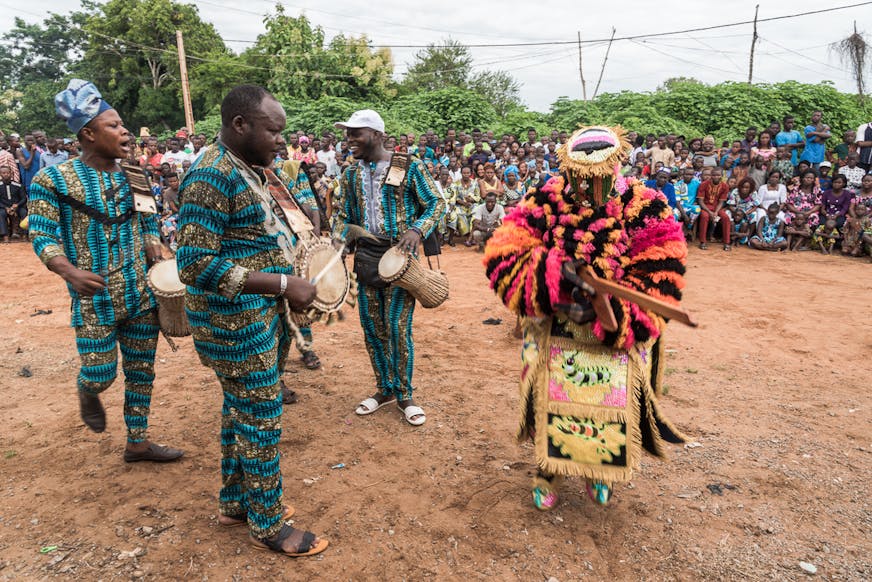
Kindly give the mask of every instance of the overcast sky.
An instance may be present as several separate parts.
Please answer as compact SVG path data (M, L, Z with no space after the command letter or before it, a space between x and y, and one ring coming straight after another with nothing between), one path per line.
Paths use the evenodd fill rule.
M344 0L337 2L298 0L282 3L292 16L304 11L313 23L321 25L329 38L341 32L356 35L364 33L377 45L415 45L441 41L449 36L466 44L573 41L581 30L582 40L607 39L614 25L617 37L649 34L753 20L755 4L760 4L759 19L854 4L862 0L818 1L733 0L727 3L691 0L630 1L602 2L557 0L482 2L411 2L407 0ZM752 28L750 24L722 29L614 42L609 55L599 92L653 90L669 77L691 76L707 83L747 80ZM755 82L777 82L792 79L807 82L830 80L841 90L853 92L855 88L849 72L827 46L851 33L854 19L862 30L872 22L872 4L858 7L759 24L754 70ZM521 97L528 107L545 112L557 96L582 97L576 44L472 49L475 70L498 69L510 71L521 84ZM263 15L274 10L275 0L194 0L203 19L213 23L232 50L241 51L263 31ZM41 11L67 13L79 7L77 1L47 0L32 4L0 0L0 31L9 30L16 15L29 22L39 21ZM583 45L583 60L588 96L592 96L606 50L606 42ZM418 48L393 48L396 77L401 76Z

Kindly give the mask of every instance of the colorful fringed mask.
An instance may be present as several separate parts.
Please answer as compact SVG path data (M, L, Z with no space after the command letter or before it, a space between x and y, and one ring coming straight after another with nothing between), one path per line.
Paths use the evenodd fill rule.
M566 175L568 183L574 191L587 196L597 206L601 205L613 187L614 181L619 174L619 167L623 156L631 149L624 130L619 126L610 127L604 126L591 126L580 128L573 133L565 144L559 148L558 155L561 171Z

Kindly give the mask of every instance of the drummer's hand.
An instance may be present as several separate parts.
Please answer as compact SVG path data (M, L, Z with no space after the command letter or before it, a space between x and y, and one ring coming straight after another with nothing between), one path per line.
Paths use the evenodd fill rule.
M154 265L154 264L163 260L162 250L161 246L155 245L147 245L145 249L147 266L150 267Z
M306 280L299 277L288 276L288 286L283 296L288 300L289 307L294 311L302 311L310 305L314 299L316 294L316 287Z
M104 278L97 274L77 268L73 268L63 274L64 280L71 285L76 292L80 295L89 297L93 296L101 290L106 288L106 282Z
M397 247L399 250L408 255L408 254L416 252L421 240L421 235L416 231L412 229L408 229L399 240Z

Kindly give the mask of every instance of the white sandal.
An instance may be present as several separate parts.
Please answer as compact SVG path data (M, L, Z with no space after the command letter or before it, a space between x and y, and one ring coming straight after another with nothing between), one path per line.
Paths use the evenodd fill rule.
M423 425L426 421L426 417L423 409L415 405L411 405L404 408L398 406L403 413L406 421L413 426L418 426ZM416 419L412 418L416 416L420 417Z
M386 401L380 402L374 398L370 397L360 403L354 413L361 416L372 414L382 407L396 401L393 398Z

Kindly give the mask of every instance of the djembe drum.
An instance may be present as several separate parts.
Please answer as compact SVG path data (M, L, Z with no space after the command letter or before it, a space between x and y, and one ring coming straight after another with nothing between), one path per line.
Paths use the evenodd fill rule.
M160 328L166 337L183 337L191 335L192 331L184 310L184 299L186 288L179 278L176 259L169 259L155 264L147 272L147 283L153 292L158 302L158 316Z
M394 246L384 254L378 265L379 275L386 283L395 284L409 292L425 308L434 308L439 306L449 297L449 286L447 277L444 272L422 268L417 258L412 254L407 255Z

